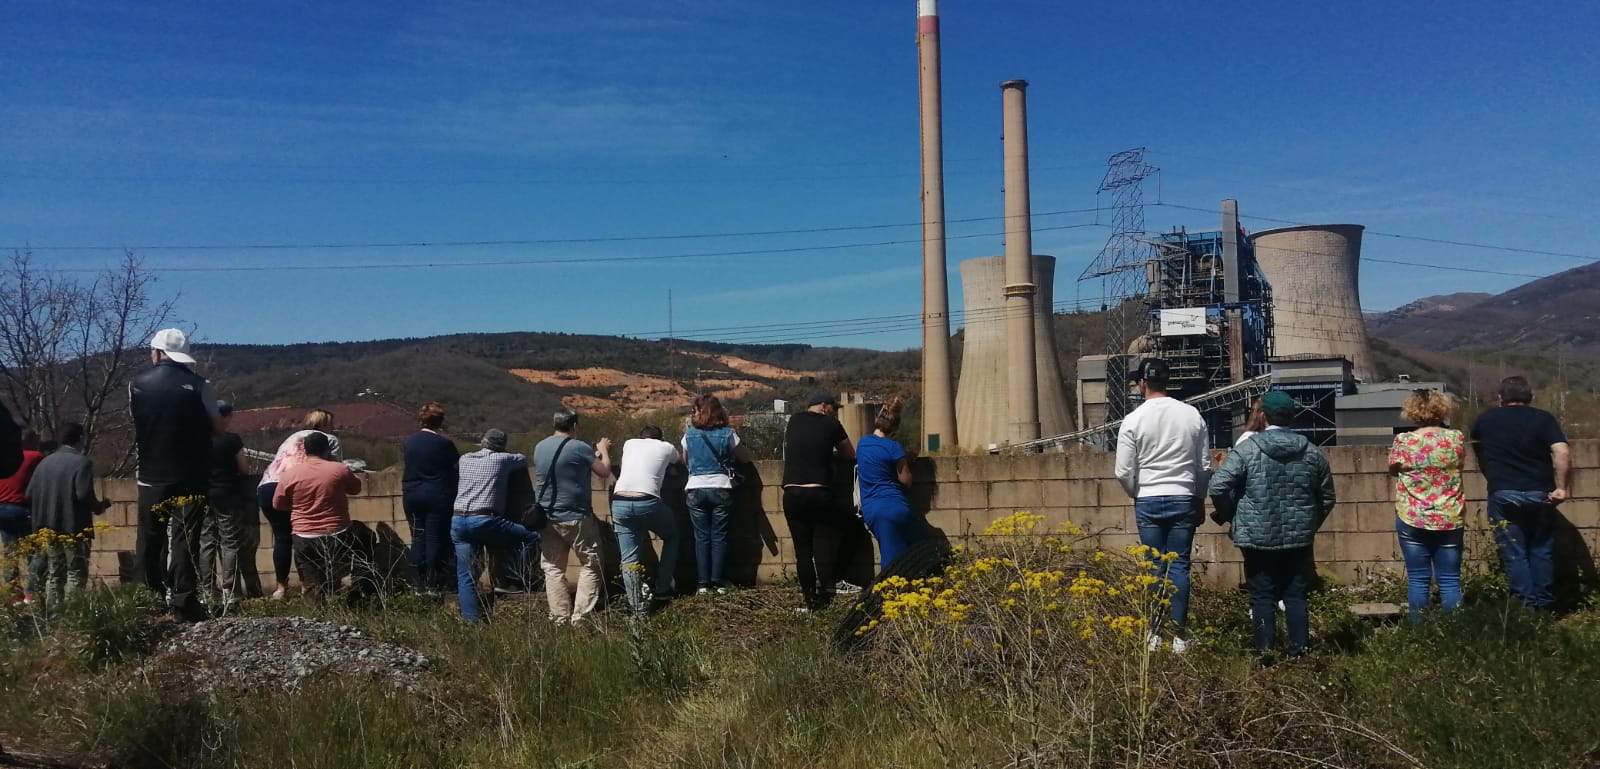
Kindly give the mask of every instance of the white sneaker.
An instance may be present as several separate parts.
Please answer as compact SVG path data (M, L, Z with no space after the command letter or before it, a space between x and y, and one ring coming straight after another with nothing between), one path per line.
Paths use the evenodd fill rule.
M838 594L858 594L862 592L862 587L843 580L838 580L835 585L835 592Z
M713 589L709 587L699 587L695 592L695 596L701 596L710 595L713 593Z
M1187 640L1180 637L1174 637L1171 642L1171 651L1175 654L1183 654L1188 650L1189 644Z
M1147 650L1152 652L1157 651L1161 648L1162 640L1158 634L1150 634L1147 639L1146 646Z
M286 588L278 588L270 595L270 600L279 601L283 600L286 596Z

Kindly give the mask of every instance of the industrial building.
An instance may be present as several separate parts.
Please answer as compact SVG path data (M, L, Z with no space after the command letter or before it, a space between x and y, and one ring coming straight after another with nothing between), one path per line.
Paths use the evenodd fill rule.
M1137 395L1119 372L1130 370L1139 357L1161 357L1169 362L1173 373L1170 394L1196 404L1210 425L1212 446L1227 447L1246 418L1250 403L1270 389L1289 393L1300 407L1291 428L1320 445L1387 443L1411 425L1399 416L1399 407L1415 388L1445 389L1443 383L1378 382L1360 305L1358 268L1363 227L1359 225L1308 225L1250 234L1238 227L1234 201L1222 202L1222 231L1193 233L1181 228L1143 240L1152 247L1144 263L1143 330L1123 351L1079 358L1076 419L1085 429L1041 440L1027 448L1046 448L1080 442L1111 448L1119 415L1137 405Z
M1203 411L1215 445L1231 445L1240 399L1248 401L1253 388L1265 387L1273 353L1274 291L1261 270L1251 238L1237 224L1237 205L1231 200L1223 203L1224 230L1194 233L1181 228L1148 239L1153 254L1144 264L1143 328L1124 353L1086 357L1079 360L1079 419L1084 425L1103 424L1111 414L1127 412L1134 402L1119 408L1114 399L1136 399L1124 382L1111 381L1132 367L1122 358L1159 357L1169 362L1172 373L1169 394L1190 401L1224 389L1240 398L1213 399ZM1257 383L1250 388L1229 389L1247 382Z
M1152 237L1144 231L1142 181L1158 172L1139 148L1113 154L1098 192L1111 198L1112 236L1079 279L1101 281L1107 315L1106 354L1079 359L1076 416L1068 410L1051 326L1054 258L1033 255L1024 80L1000 83L1005 184L1005 255L962 262L961 273L967 318L966 333L959 385L952 394L944 199L940 27L937 0L917 0L923 250L921 446L934 454L946 446L1033 451L1080 442L1112 448L1118 423L1138 402L1125 377L1137 357L1161 357L1172 366L1170 394L1195 404L1206 418L1214 446L1229 446L1252 401L1273 387L1290 393L1302 407L1295 428L1320 444L1375 440L1398 419L1396 395L1374 385L1375 368L1359 299L1359 265L1363 226L1347 224L1293 226L1251 234L1240 226L1237 202L1222 200L1219 230L1193 233L1182 227ZM859 433L869 421L867 403L852 403L843 418ZM1129 301L1139 304L1137 313L1123 312Z

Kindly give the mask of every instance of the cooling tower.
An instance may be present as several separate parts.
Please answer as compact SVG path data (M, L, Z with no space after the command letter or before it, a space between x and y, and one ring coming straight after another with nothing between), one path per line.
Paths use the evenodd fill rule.
M1258 232L1252 237L1256 258L1273 291L1274 355L1280 357L1300 355L1343 356L1351 361L1356 378L1373 382L1372 356L1359 299L1359 262L1363 225L1307 225Z
M1005 310L1005 260L1002 255L962 261L960 269L966 322L959 384L956 397L957 427L965 447L981 449L991 444L1006 445L1011 428ZM1034 342L1040 430L1043 437L1063 434L1074 430L1061 378L1061 367L1054 343L1052 306L1055 257L1034 255L1032 259L1033 276L1037 291L1034 304Z

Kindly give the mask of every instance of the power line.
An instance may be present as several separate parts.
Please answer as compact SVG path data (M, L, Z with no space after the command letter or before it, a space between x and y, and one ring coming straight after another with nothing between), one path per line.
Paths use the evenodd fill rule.
M80 175L27 172L9 174L8 179L49 182L126 184L335 185L417 185L440 186L497 185L631 185L766 184L915 178L918 172L853 173L810 176L765 176L744 174L727 176L600 177L587 174L580 168L573 168L571 176L395 177L342 177L292 176L269 177L156 174L126 175ZM946 170L946 176L999 176L998 169ZM1081 163L1037 165L1037 171L1057 171L1091 167ZM829 164L861 168L860 164Z
M596 244L666 240L690 240L811 234L921 227L923 222L913 222L757 231L563 238L448 241L334 242L280 243L120 245L0 246L0 250L48 252L87 251L191 251L310 250L432 248ZM1056 216L1072 214L1095 213L1095 207L1034 213L1034 217ZM946 224L1000 221L1010 218L1003 216L946 219Z
M1463 241L1400 233L1392 233L1366 229L1365 234L1375 236L1438 244L1524 254L1572 258L1589 261L1600 261L1600 256L1525 248L1519 247ZM1316 226L1316 223L1253 215L1242 215L1243 218L1297 226ZM1183 210L1207 213L1215 213L1214 209L1163 202L1158 202L1153 205Z
M180 267L148 267L144 271L160 273L273 272L298 271L368 271L372 270L582 264L644 262L721 257L771 255L917 244L924 242L921 238L915 239L764 249L648 255L563 258L538 258L436 262L390 262L355 264L296 265L247 265ZM946 236L947 240L1002 237L1004 232ZM1034 231L1055 231L1100 226L1093 223L1038 228ZM46 268L40 272L83 273L100 272L90 268Z
M794 342L915 330L920 327L920 313L906 313L748 326L705 327L678 331L676 338L688 340L748 344ZM1274 337L1286 339L1360 341L1347 328L1325 329L1280 320L1274 324ZM1321 302L1273 298L1274 307L1296 308L1316 312L1319 319L1366 322L1365 313L1332 313ZM963 327L1003 321L1010 309L997 307L951 312L952 320L963 321ZM1073 312L1105 304L1142 298L1141 293L1117 296L1057 301L1050 306L1053 312ZM648 331L619 334L628 337L649 337L661 332Z

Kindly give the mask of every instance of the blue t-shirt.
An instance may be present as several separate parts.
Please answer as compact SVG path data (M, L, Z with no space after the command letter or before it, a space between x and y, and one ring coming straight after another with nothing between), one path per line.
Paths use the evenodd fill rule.
M863 509L869 506L908 505L904 488L899 484L895 466L907 454L897 441L869 433L858 442L856 462Z
M539 503L552 521L566 521L579 520L592 514L591 477L596 455L593 447L583 441L574 439L567 442L551 473L552 461L566 436L552 435L540 441L535 447L532 459L536 475L535 486Z

